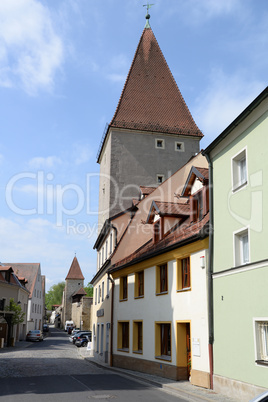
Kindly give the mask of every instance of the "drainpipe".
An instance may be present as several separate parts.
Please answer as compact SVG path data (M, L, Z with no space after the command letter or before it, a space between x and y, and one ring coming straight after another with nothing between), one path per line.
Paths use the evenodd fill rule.
M214 337L213 302L213 282L212 278L213 270L213 257L214 253L213 242L214 220L213 207L213 166L209 154L202 152L202 153L206 158L208 162L209 168L209 202L210 220L209 243L209 250L208 273L208 312L209 346L208 344L209 352L210 376L210 388L213 389L213 349Z
M111 281L112 285L111 303L111 335L110 340L111 338L110 345L110 365L112 368L113 364L113 328L114 304L114 281L110 275L110 273L108 273L108 279Z

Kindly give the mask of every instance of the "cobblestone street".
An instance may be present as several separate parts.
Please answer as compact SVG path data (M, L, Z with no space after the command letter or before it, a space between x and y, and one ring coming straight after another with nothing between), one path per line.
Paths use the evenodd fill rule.
M51 333L45 338L43 342L17 342L16 348L7 348L0 350L0 378L9 377L27 377L36 376L55 375L96 374L107 373L107 370L98 367L83 360L80 356L78 348L73 345L69 342L67 333L53 329L53 337L51 337Z

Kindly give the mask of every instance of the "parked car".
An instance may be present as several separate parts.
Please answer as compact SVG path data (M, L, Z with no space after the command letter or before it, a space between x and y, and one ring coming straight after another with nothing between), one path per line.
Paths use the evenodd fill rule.
M71 335L73 335L77 333L77 332L81 332L82 331L78 328L74 328L72 331Z
M43 332L49 332L49 328L48 324L43 324Z
M73 342L73 340L74 336L80 333L85 332L87 331L78 330L78 331L73 334L71 334L70 338L69 336L69 341L72 342Z
M79 340L82 335L87 335L91 336L91 331L87 331L83 332L80 332L74 335L73 338L73 343L74 345L76 341Z
M43 334L41 330L31 330L27 333L26 338L26 340L29 341L43 341Z
M76 339L75 344L78 347L86 347L88 343L89 341L90 343L91 336L89 335L81 335L80 337Z

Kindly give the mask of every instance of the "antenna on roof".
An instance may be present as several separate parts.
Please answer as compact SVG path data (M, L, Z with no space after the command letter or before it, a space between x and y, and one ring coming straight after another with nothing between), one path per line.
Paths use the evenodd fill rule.
M150 17L149 10L154 4L149 4L149 3L148 1L146 5L143 5L143 7L147 7L147 13L145 19L146 17L146 23L145 28L151 28L150 25L149 21Z

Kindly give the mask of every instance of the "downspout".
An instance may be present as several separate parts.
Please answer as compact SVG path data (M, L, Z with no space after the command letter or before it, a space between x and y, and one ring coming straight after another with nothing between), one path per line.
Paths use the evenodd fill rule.
M111 338L110 345L110 365L112 368L113 364L113 325L114 307L114 281L110 275L110 273L108 273L108 279L111 281L112 285L111 305Z
M213 166L209 154L203 153L206 158L208 162L209 168L209 203L210 219L209 242L209 250L208 273L208 321L209 339L209 343L208 347L209 351L210 376L210 388L213 389L213 354L214 332L214 324L213 313L214 315L213 306L213 283L212 279L213 269L213 263L214 249L213 245L214 231L214 222L213 199Z

